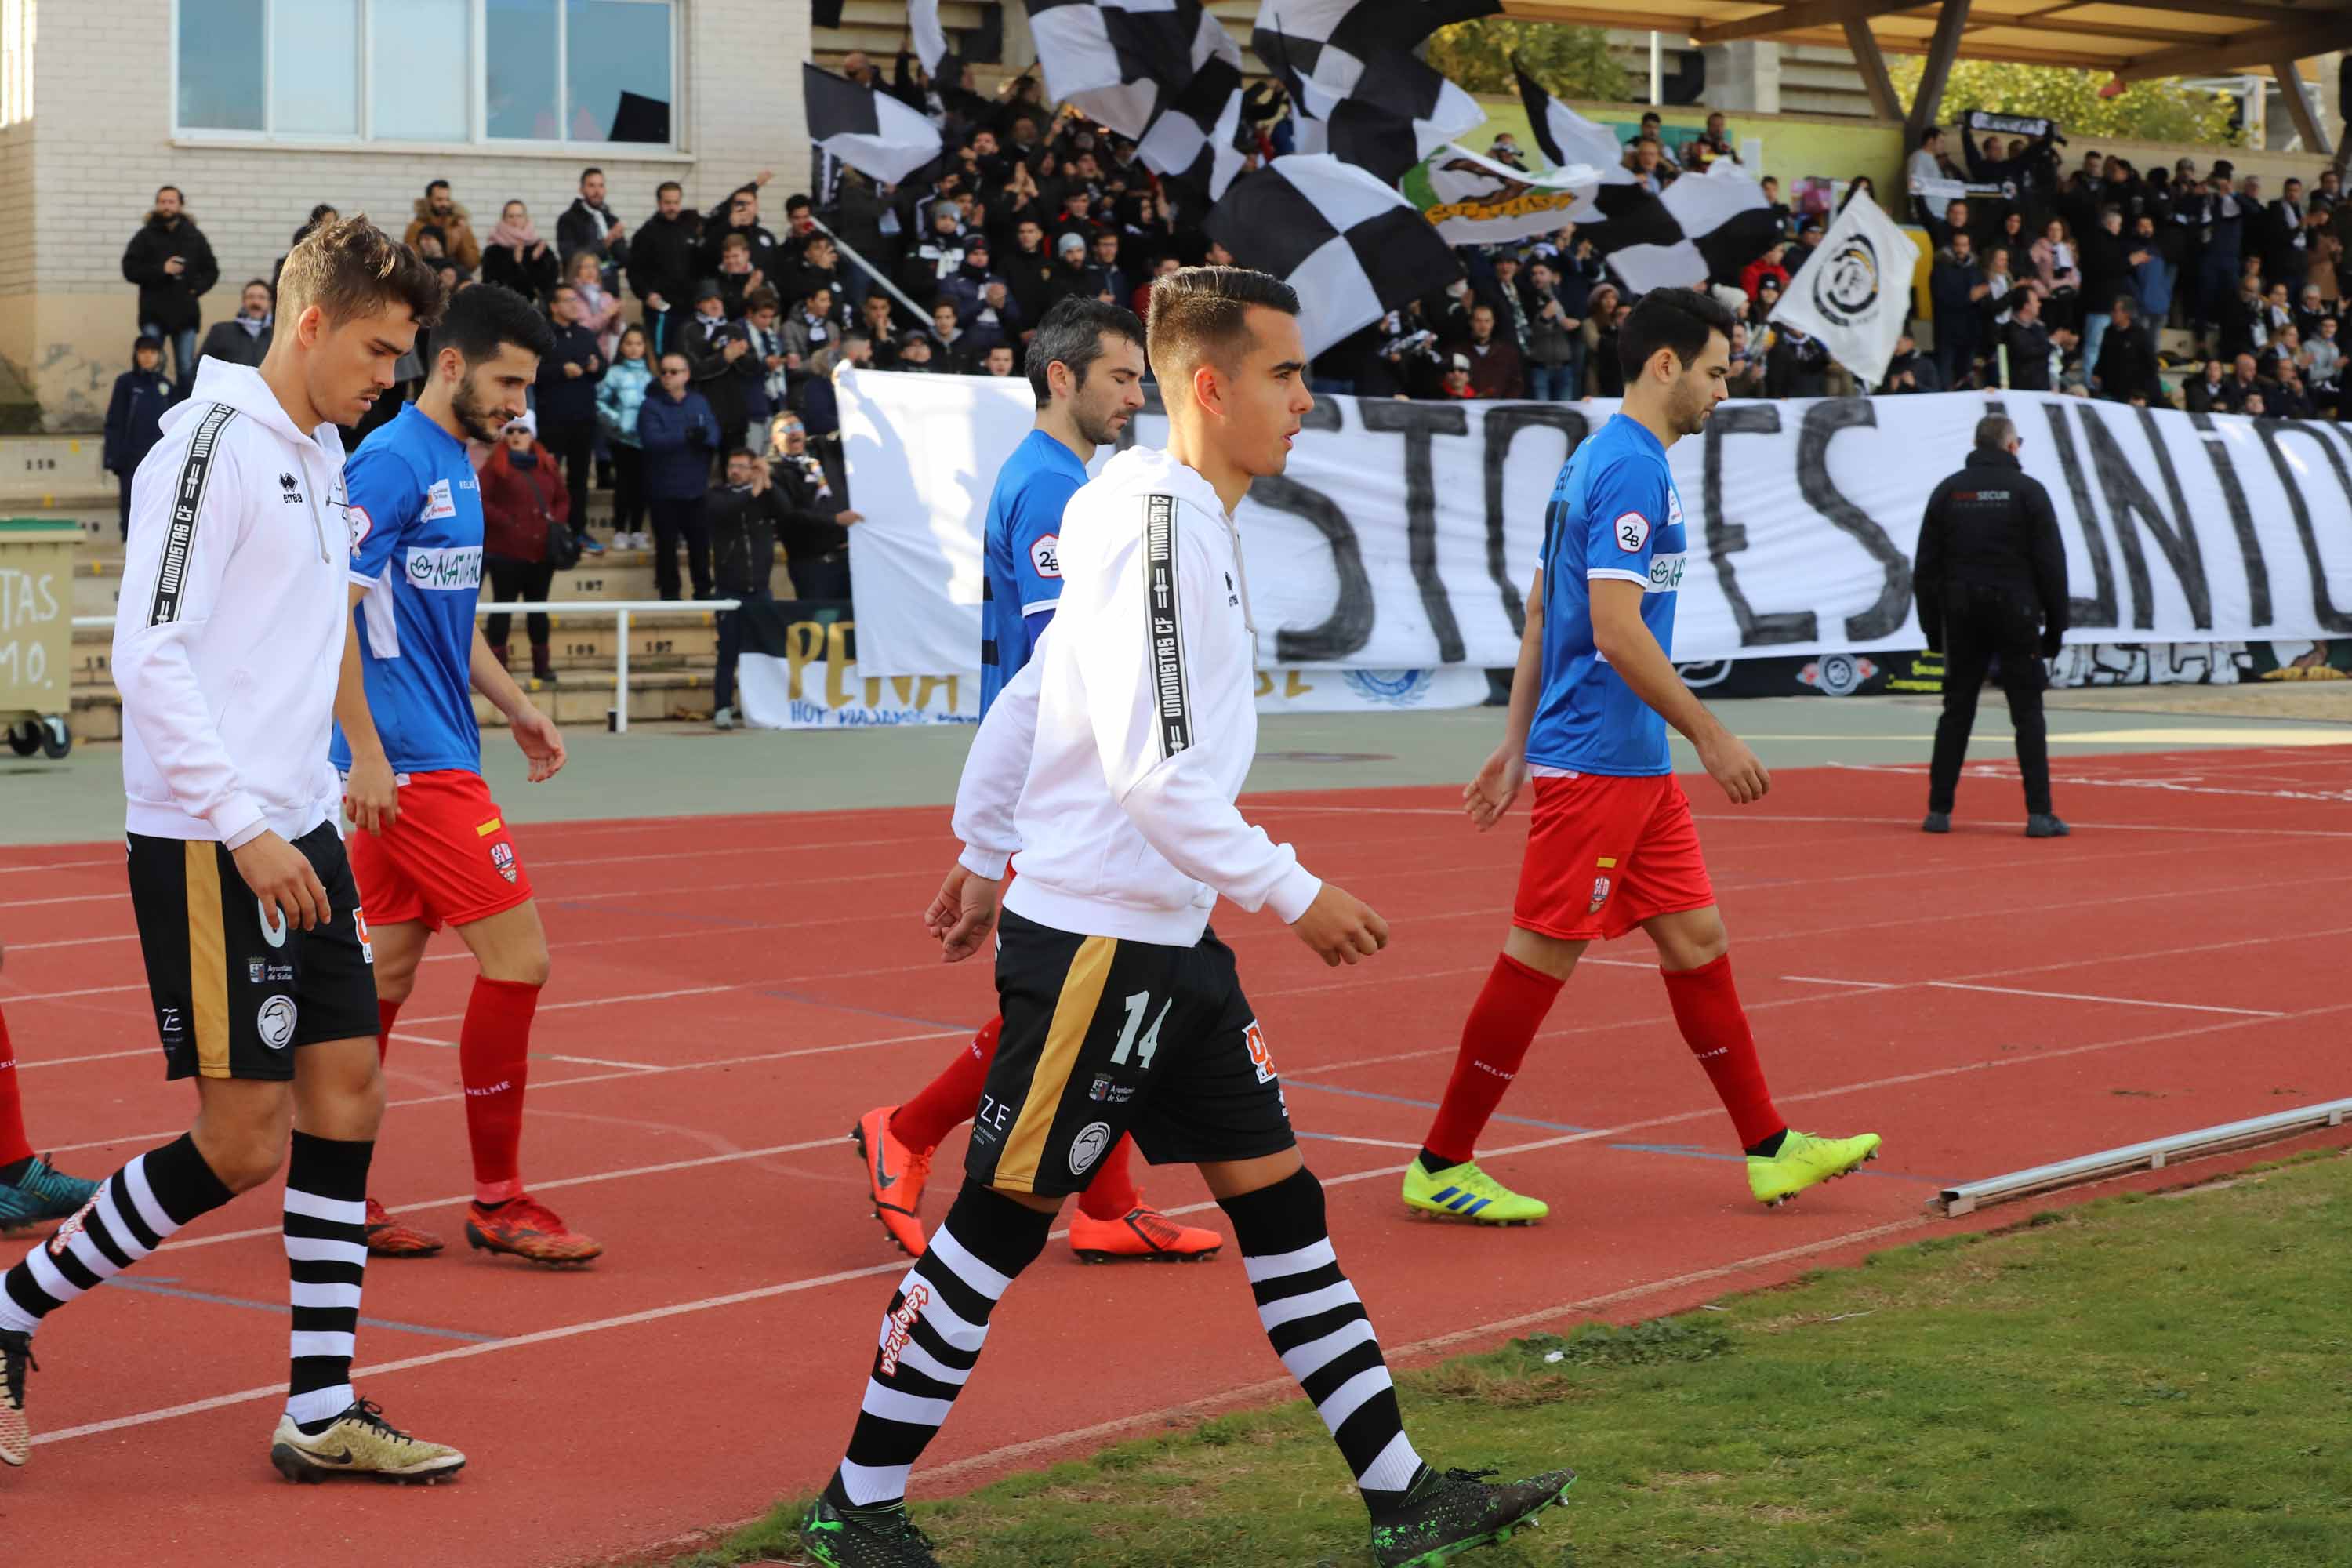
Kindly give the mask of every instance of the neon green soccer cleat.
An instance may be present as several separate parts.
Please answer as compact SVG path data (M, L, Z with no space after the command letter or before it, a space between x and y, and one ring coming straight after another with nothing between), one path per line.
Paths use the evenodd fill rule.
M1544 1202L1511 1192L1483 1172L1475 1162L1467 1162L1431 1173L1416 1159L1408 1165L1402 1185L1402 1197L1407 1206L1444 1217L1458 1218L1492 1226L1530 1225L1544 1219L1549 1211Z
M1849 1174L1864 1163L1875 1158L1882 1140L1874 1132L1843 1139L1825 1139L1790 1128L1778 1152L1769 1157L1748 1156L1747 1163L1751 1193L1768 1207L1776 1206L1812 1185Z

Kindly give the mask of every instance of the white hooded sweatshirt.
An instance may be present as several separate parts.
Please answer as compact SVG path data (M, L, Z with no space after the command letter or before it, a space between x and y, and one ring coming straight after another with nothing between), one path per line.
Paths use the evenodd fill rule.
M206 358L190 396L163 417L163 436L134 475L129 536L112 652L112 673L122 700L127 830L141 835L241 846L268 830L292 841L331 818L340 791L327 754L349 611L349 535L340 432L330 423L307 435L297 429L257 369Z
M1255 637L1235 525L1207 479L1164 451L1136 447L1118 455L1067 503L1059 537L1064 588L1040 652L1000 696L976 738L960 784L954 821L969 869L997 879L1018 851L1021 873L1005 896L1006 909L1055 930L1175 947L1199 942L1219 893L1250 911L1269 905L1287 923L1305 913L1322 884L1234 805L1254 759L1256 732Z

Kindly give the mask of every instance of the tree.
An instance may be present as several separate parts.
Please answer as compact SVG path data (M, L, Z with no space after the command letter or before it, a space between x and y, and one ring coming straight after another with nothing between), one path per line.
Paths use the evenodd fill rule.
M1622 101L1630 95L1629 76L1612 56L1603 29L1489 16L1442 28L1432 34L1423 50L1427 63L1472 93L1515 95L1517 89L1512 68L1513 57L1550 92L1560 98Z
M2101 71L1965 59L1953 65L1938 112L1948 122L1969 110L2049 118L2068 136L2113 136L2168 142L2233 145L2241 143L2242 131L2233 125L2234 103L2227 95L2193 91L2174 81L2134 82L2112 99L2099 96L2109 76ZM1907 102L1914 97L1926 65L1923 57L1905 56L1889 60L1889 71L1899 97Z

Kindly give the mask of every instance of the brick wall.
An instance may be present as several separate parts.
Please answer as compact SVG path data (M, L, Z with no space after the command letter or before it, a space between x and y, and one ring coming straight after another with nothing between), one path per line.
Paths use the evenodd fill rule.
M162 183L181 185L221 265L222 284L205 299L207 321L234 312L238 283L268 273L314 203L324 201L404 228L428 178L446 178L484 234L507 199L524 199L544 235L575 192L578 169L592 160L606 169L611 204L632 227L651 213L656 184L676 178L701 208L762 167L775 170L762 216L780 226L784 195L806 185L809 162L798 67L810 47L807 6L791 0L680 0L681 100L674 111L684 153L642 158L479 152L468 146L432 151L174 144L171 125L171 0L74 0L42 5L35 61L35 118L0 132L0 300L35 299L62 307L68 296L119 297L119 313L91 297L44 313L44 324L0 332L0 350L50 403L36 362L113 361L134 327L131 289L121 280L120 258ZM50 342L49 319L102 333L104 343Z

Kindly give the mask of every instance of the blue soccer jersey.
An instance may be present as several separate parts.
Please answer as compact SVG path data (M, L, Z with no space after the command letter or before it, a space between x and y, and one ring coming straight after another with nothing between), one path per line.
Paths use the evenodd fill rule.
M1589 584L1595 579L1625 580L1643 584L1643 620L1662 648L1672 654L1675 608L1685 560L1684 516L1664 447L1647 428L1621 412L1579 447L1559 477L1546 515L1541 689L1526 753L1531 765L1622 777L1660 775L1673 771L1664 720L1629 689L1595 646Z
M1085 467L1065 444L1043 430L1032 430L1000 470L992 494L985 525L981 707L983 716L999 693L1029 661L1036 637L1055 607L1062 584L1058 535L1066 503L1087 478Z
M484 552L484 521L479 489L465 444L411 405L368 437L345 464L352 539L351 580L369 592L354 612L370 712L394 770L404 773L458 768L479 772L481 745L470 693L470 660ZM338 724L331 755L339 770L351 766L350 744Z

